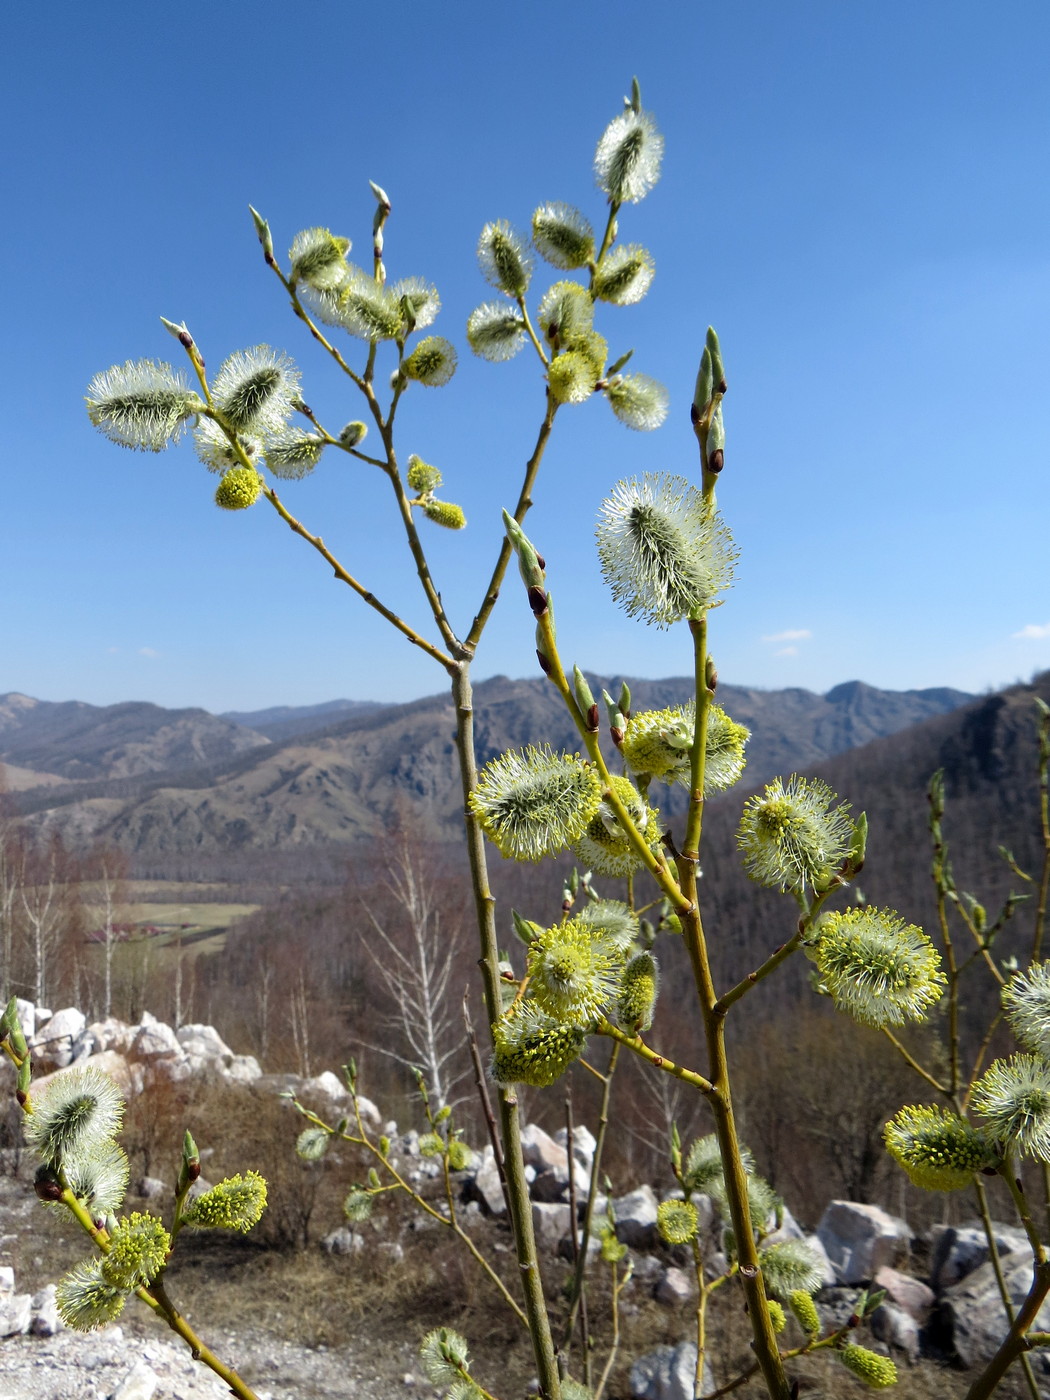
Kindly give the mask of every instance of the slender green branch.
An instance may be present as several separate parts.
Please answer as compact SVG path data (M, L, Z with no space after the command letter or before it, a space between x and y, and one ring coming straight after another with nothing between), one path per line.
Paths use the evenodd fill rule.
M545 368L549 365L549 359L538 337L532 324L524 297L520 295L517 299L517 304L522 314L526 331Z
M548 391L545 414L532 453L526 464L523 481L513 516L518 524L522 523L533 503L532 493L545 450L551 434L558 405ZM493 572L482 603L474 619L464 643L465 649L473 655L497 601L513 550L509 541L504 535Z
M772 973L802 945L824 903L839 885L835 884L816 897L811 907L805 907L796 932L790 940L778 948L757 968L719 998L713 1009L715 1015L724 1016L732 1005L739 1000L756 985Z
M366 380L351 368L337 348L326 337L303 307L296 288L275 262L269 263L289 295L293 312L306 326L315 340L363 393L366 388Z
M902 1043L887 1027L883 1026L881 1030L885 1036L909 1066L937 1092L951 1098L953 1094L951 1087L942 1083L919 1063L910 1053Z
M263 493L292 531L309 543L326 561L332 568L337 579L346 584L408 639L438 662L448 671L455 669L455 661L419 634L395 613L380 602L378 598L347 571L327 548L320 537L312 534L289 512L271 488L264 485Z
M521 1146L521 1122L517 1094L512 1087L500 1086L498 1097L509 1208L528 1322L543 1400L560 1400L560 1379L542 1283L533 1226L532 1209ZM487 1015L491 1026L501 1015L501 983L499 947L495 916L495 900L489 883L484 834L470 807L470 796L477 784L477 766L474 736L474 708L468 661L462 661L452 667L452 692L457 721L456 734L472 891L481 945L481 967Z
M644 1043L639 1035L630 1035L601 1016L595 1028L595 1032L609 1037L639 1056L655 1067L693 1086L706 1096L710 1096L715 1092L714 1085L701 1075L675 1063L667 1057L659 1054Z
M690 861L698 858L703 819L708 719L713 692L708 683L707 672L707 613L700 618L688 620L693 641L694 663L695 716L694 734L690 757L690 799L682 853Z
M1043 846L1043 856L1034 929L1031 962L1037 962L1041 955L1050 891L1050 711L1043 704L1039 717L1039 798L1040 818Z
M590 285L593 289L594 278L604 258L616 235L616 228L619 211L622 206L620 201L610 200L610 206L607 221L599 251L591 270Z
M592 1159L590 1183L581 1230L583 1246L576 1262L570 1292L570 1305L562 1336L562 1350L570 1345L576 1315L583 1297L585 1275L600 1178L599 1172L605 1149L610 1118L610 1104L614 1076L621 1047L620 1042L614 1040L606 1070L602 1077L603 1088L594 1153Z
M604 783L603 798L614 811L618 821L645 866L668 898L684 913L692 904L684 895L666 863L656 855L636 825L612 784L611 775L601 750L598 734L590 729L566 677L558 650L550 610L546 609L536 620L543 642L543 653L547 662L546 673L559 692L578 730L589 757Z
M172 1331L182 1338L189 1348L194 1359L201 1361L223 1380L233 1394L243 1400L258 1400L256 1393L235 1371L220 1360L201 1340L170 1299L162 1278L157 1278L150 1286L149 1292L155 1297L157 1309ZM139 1297L148 1302L147 1290L141 1289L135 1291Z

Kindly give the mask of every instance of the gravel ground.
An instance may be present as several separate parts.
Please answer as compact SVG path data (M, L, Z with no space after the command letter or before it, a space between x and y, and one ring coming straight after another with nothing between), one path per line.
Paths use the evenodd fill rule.
M0 1400L222 1400L231 1393L205 1366L194 1362L185 1347L167 1339L159 1328L130 1321L90 1334L63 1331L48 1339L20 1335L0 1341ZM356 1354L353 1347L305 1349L259 1330L225 1331L210 1339L224 1359L234 1365L262 1400L344 1400L359 1396L369 1400L427 1400L436 1393L413 1367L418 1365L412 1346L386 1347L381 1354Z

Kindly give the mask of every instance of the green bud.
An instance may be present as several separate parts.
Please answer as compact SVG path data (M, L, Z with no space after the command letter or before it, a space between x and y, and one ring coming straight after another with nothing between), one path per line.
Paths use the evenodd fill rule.
M595 703L593 694L582 672L577 665L573 669L575 694L577 702L582 712L586 716Z
M380 1177L376 1169L373 1166L368 1173L368 1183L373 1190L379 1189L381 1185Z
M435 1116L435 1122L440 1123L445 1121L451 1116L452 1110L450 1105L444 1105Z
M693 416L694 422L700 418L706 409L712 398L715 385L711 355L709 348L705 346L701 359L695 385L693 401Z
M249 208L258 238L263 250L265 259L268 265L274 265L274 252L272 239L268 222L249 204Z
M517 555L519 571L526 588L543 587L545 575L538 553L516 520L504 509L502 513L506 532L509 540Z
M431 1132L420 1136L418 1143L420 1154L424 1157L443 1155L445 1148L444 1140L438 1132Z
M520 941L527 947L536 936L544 931L538 923L524 919L515 909L511 910L515 933Z
M607 691L603 689L602 694L606 708L611 732L614 740L618 747L622 742L627 723L622 707L619 702L615 701Z
M392 207L388 196L383 188L373 181L369 180L369 185L372 192L377 201L386 213L389 213Z
M766 1305L774 1333L779 1333L783 1331L786 1325L786 1314L781 1304L774 1299L766 1299Z
M723 415L721 405L719 405L712 418L708 433L707 446L709 459L713 457L714 453L725 449L725 432Z
M709 326L706 335L706 349L710 354L714 391L724 392L725 371L718 337L713 327Z
M385 1159L389 1156L391 1145L391 1139L384 1135L379 1138L378 1145L381 1156Z
M609 378L620 372L625 367L632 357L634 352L632 348L617 359L614 363L609 366L607 373Z
M854 825L854 830L851 845L845 861L847 878L851 879L863 869L865 861L868 826L866 813L861 813Z

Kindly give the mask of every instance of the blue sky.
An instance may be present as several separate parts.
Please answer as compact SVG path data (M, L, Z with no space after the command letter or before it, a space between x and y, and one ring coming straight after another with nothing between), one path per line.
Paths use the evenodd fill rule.
M157 316L187 321L212 369L232 350L267 341L300 362L306 398L329 426L361 416L354 389L316 353L260 258L247 212L249 200L268 216L280 251L303 226L328 225L367 257L374 179L392 196L386 258L390 278L421 274L438 284L444 308L434 329L460 346L460 370L447 389L413 389L403 404L401 447L439 465L470 523L462 534L426 531L451 617L465 630L491 568L500 506L510 504L543 408L535 358L493 366L471 356L462 331L471 308L490 297L473 252L487 219L526 225L537 203L561 199L604 221L591 167L595 143L636 73L667 144L661 183L621 217L621 237L650 247L658 272L646 301L600 315L613 355L635 346L634 366L669 386L672 416L656 434L628 432L599 400L561 411L527 528L546 557L566 659L608 674L677 675L690 669L688 634L632 624L613 606L599 575L592 526L601 497L624 475L697 469L687 410L706 323L719 327L730 383L721 506L742 550L736 585L713 620L712 647L725 682L824 689L852 677L887 687L997 687L1050 665L1047 511L1050 272L1050 9L1044 3L711 3L363 5L61 3L6 16L2 84L5 284L3 510L0 520L0 687L45 698L247 709L344 697L395 700L443 689L444 675L351 596L264 503L232 516L213 506L214 482L185 443L159 456L121 451L90 430L81 398L94 372L131 357L179 358ZM280 494L370 588L422 626L426 617L381 478L341 456ZM487 635L475 674L535 675L531 621L515 579ZM560 275L539 264L534 291Z

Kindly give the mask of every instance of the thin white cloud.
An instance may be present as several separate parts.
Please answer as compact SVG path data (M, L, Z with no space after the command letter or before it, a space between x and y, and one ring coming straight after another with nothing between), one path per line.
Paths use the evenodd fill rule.
M1016 639L1033 640L1040 640L1050 638L1050 622L1043 624L1029 624L1011 635Z
M151 647L146 646L138 648L138 654L143 657L154 658L158 657L160 654L157 650Z
M107 654L113 655L114 654L119 654L120 648L116 646L111 646L107 648Z
M809 629L790 629L762 637L762 641L768 643L792 642L810 639L813 634Z
M783 657L794 656L798 654L799 648L795 646L787 646L789 647L779 648L774 654L774 655Z

